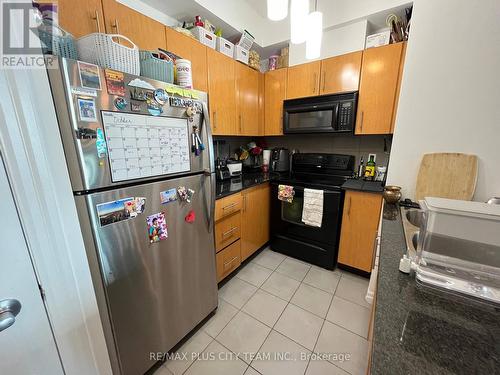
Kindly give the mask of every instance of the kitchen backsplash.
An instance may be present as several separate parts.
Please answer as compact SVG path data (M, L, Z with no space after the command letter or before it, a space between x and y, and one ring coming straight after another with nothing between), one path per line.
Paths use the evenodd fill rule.
M275 137L214 137L214 146L219 142L219 155L223 157L227 156L229 149L231 157L241 145L245 145L251 141L262 142L270 149L277 147L283 147L287 148L291 151L296 150L303 153L308 152L333 153L355 155L357 165L361 156L363 156L365 164L368 158L368 155L372 153L376 154L376 161L377 165L387 165L392 141L392 136L383 136L379 135L367 136L340 135L324 134L301 134L299 135L290 135ZM214 153L217 158L217 151L215 148Z

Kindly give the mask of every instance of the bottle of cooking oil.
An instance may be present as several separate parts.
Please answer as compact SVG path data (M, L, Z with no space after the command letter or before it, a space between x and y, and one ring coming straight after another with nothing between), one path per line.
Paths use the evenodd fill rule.
M366 180L374 180L375 174L376 164L374 160L374 155L370 155L368 162L366 163L365 172L364 176Z

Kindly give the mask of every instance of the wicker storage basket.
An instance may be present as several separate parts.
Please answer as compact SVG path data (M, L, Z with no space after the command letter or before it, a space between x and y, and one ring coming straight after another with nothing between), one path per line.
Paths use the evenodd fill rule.
M98 65L102 67L124 72L135 75L140 75L139 48L129 39L123 35L115 34L93 33L79 38L76 43L80 60ZM118 43L119 40L124 40L131 44L131 48Z
M174 83L174 69L173 62L171 61L161 59L154 56L153 53L157 53L158 55L162 55L170 59L170 57L165 53L161 51L157 51L153 52L149 51L144 51L140 50L140 68L142 76L161 81L169 83Z
M38 28L38 35L42 45L42 50L44 54L51 54L77 60L78 58L74 37L59 26L49 21L45 20Z

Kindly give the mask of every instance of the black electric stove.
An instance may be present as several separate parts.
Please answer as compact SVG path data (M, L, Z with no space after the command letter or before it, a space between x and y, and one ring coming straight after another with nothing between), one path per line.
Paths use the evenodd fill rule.
M289 176L277 178L271 182L271 249L328 269L334 269L337 261L344 193L341 187L354 172L355 157L351 155L330 154L322 153L300 153L292 155L291 171ZM321 227L308 226L302 222L302 213L305 188L323 190L323 214ZM288 185L293 187L295 193L293 201L289 203L278 199L278 185Z

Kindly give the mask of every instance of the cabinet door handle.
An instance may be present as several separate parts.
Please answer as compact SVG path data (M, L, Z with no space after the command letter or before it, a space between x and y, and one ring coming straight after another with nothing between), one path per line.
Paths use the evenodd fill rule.
M231 229L223 233L222 236L223 240L226 236L232 235L233 232L239 228L237 227L232 227Z
M244 194L243 197L243 212L246 212L246 194Z
M230 261L229 259L229 261L224 263L224 269L225 271L228 267L227 266L231 265L234 261L238 259L238 256L233 257Z
M239 131L241 135L243 133L242 128L242 118L240 114L239 117Z
M92 19L95 20L97 28L97 32L101 33L100 24L99 13L97 9L95 11L94 17L93 15Z
M351 197L349 197L348 206L348 210L347 214L350 218L351 207L352 201L351 202Z
M224 210L232 208L237 205L237 202L234 202L228 205L223 207L222 210Z
M316 83L317 75L318 74L314 73L313 78L313 88L312 93L314 94L316 90Z
M361 132L363 131L364 115L364 111L361 111L360 129L360 133Z
M113 25L111 26L114 28L115 28L117 34L120 34L119 28L119 24L118 19L115 19L115 21Z
M326 74L325 70L322 75L322 93L326 92L325 91Z
M217 128L216 117L216 111L214 111L213 114L213 129L215 130Z

